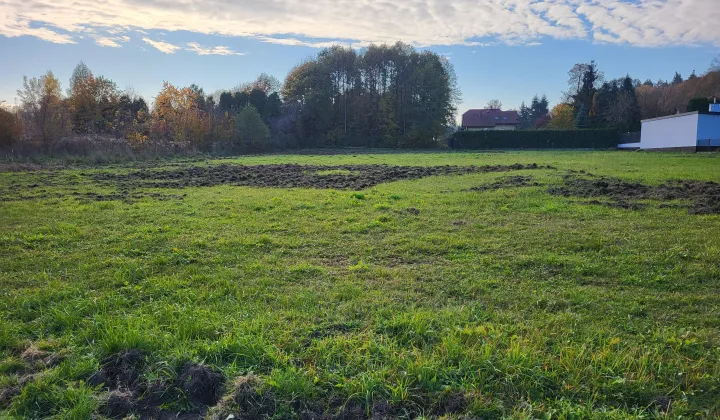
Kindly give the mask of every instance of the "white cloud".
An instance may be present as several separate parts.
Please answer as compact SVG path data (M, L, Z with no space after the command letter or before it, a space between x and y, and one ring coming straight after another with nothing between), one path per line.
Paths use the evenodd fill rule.
M130 42L130 38L127 36L112 37L94 36L96 44L105 47L109 47L118 48L122 47L121 42Z
M141 39L146 43L150 45L160 51L167 54L172 54L182 47L180 47L173 44L162 41L154 41L148 38Z
M198 43L192 42L187 44L188 48L185 50L197 53L199 55L245 55L242 53L236 52L232 50L225 46L207 47L201 47Z
M360 47L372 42L394 42L400 40L419 46L463 45L478 46L500 42L513 45L540 42L545 38L560 39L584 39L596 42L609 42L651 47L674 45L720 45L717 29L720 13L719 0L400 0L317 0L310 2L299 0L278 0L263 2L255 0L184 0L180 2L161 0L5 0L0 3L0 35L13 36L29 35L57 43L72 43L74 38L93 28L106 31L186 31L198 33L256 38L269 43L320 48L337 43ZM177 51L180 47L160 41L145 42L168 54Z
M3 3L0 6L0 34L8 37L29 36L33 36L46 41L59 44L74 44L75 42L71 35L59 33L47 27L34 27L30 25L30 20L21 16L14 16L11 10L4 10L10 6Z
M120 48L122 46L112 38L104 37L97 37L95 40L96 44L101 46L106 47Z

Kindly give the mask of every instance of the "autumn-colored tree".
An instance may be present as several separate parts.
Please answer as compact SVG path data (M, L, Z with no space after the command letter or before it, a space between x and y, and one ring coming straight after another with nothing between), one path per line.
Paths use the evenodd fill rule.
M558 104L552 109L551 114L552 118L549 124L549 128L557 130L569 130L574 128L574 117L575 111L572 105L565 103Z
M41 147L47 151L50 145L61 133L61 127L59 119L60 113L60 108L62 101L60 83L50 70L44 75L39 78L28 79L24 76L23 89L17 91L18 95L22 102L22 115L32 132L33 137L41 142Z
M73 127L73 131L77 133L87 133L93 131L93 123L96 110L95 95L95 79L89 68L81 61L75 68L70 79L70 86L68 90L68 97L69 111L71 115Z
M720 97L720 71L711 71L703 75L693 78L677 84L657 84L654 86L648 86L644 85L636 88L637 99L640 107L641 113L643 119L658 117L687 111L689 102L693 98L705 98Z
M211 128L209 115L199 107L196 91L189 87L183 88L178 88L166 81L156 99L152 115L152 133L161 138L175 142L179 146L183 147L204 148Z

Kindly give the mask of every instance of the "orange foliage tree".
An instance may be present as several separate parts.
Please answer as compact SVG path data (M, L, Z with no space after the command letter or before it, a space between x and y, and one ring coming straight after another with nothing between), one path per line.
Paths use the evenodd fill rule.
M178 146L182 148L189 148L206 149L211 129L211 120L209 115L199 107L197 92L190 88L178 88L166 81L162 90L156 98L152 114L152 133L157 137L174 142Z

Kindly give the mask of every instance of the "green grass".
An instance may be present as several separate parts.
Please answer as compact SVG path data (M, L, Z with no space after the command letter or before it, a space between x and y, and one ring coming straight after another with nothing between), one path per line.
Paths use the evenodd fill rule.
M720 162L716 156L602 152L510 152L506 153L436 153L255 156L200 164L227 163L373 164L430 165L549 164L559 169L510 172L533 177L544 186L468 192L467 188L492 182L508 173L482 173L386 183L361 191L213 186L158 192L187 195L184 199L93 202L60 197L72 187L82 191L106 191L85 176L94 170L128 171L134 164L56 171L50 179L72 181L46 187L49 197L0 203L0 390L12 387L32 371L36 375L0 414L12 418L87 418L102 412L103 393L86 382L104 356L135 347L148 354L142 380L173 380L186 361L199 362L221 369L230 385L237 376L257 375L265 393L257 401L273 398L275 418L298 417L302 411L328 412L352 405L368 416L387 403L399 417L472 415L482 418L600 418L711 417L720 415L720 215L689 215L686 209L650 207L640 212L587 204L580 199L551 196L544 191L570 169L655 184L672 179L720 180ZM67 356L59 365L39 370L24 362L20 354L30 345ZM42 172L0 173L0 190L44 176ZM444 409L459 395L464 402L458 409ZM192 408L187 401L174 401L173 409Z

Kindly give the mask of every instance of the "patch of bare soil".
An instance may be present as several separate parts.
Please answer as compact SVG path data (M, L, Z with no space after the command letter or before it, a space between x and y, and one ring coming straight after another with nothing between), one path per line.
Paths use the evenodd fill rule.
M221 394L224 381L223 375L204 365L191 363L186 364L174 382L167 383L157 380L148 382L141 379L141 374L146 362L145 354L136 349L130 349L113 355L103 360L100 369L91 376L88 381L91 385L98 386L109 392L103 407L103 414L111 418L124 418L129 415L136 414L142 418L165 419L197 419L204 418L208 406L214 405ZM181 393L188 397L194 405L194 409L181 413L161 408L164 404L178 398Z
M208 406L216 404L222 392L222 386L224 382L223 375L206 366L199 364L187 363L180 374L179 381L180 387L193 403L208 405Z
M469 188L467 191L482 191L495 190L505 188L537 186L542 184L533 181L533 177L529 176L518 175L516 176L510 176L501 178L492 183Z
M226 185L291 188L293 187L361 190L386 182L442 175L458 175L485 172L503 172L530 169L554 169L548 166L529 164L474 166L447 166L425 167L381 165L352 165L328 166L285 164L262 165L250 166L223 164L215 166L194 166L183 168L140 170L127 173L99 172L91 175L95 181L116 185L123 189L142 187L163 188L173 188Z
M686 207L691 214L720 214L720 184L711 181L675 180L658 185L648 185L637 182L633 182L611 177L584 177L573 174L568 174L563 177L563 185L549 187L548 193L557 196L591 198L603 198L607 201L591 200L588 204L599 204L633 210L638 210L648 206L644 203L639 202L639 200L659 201L661 207ZM666 203L670 201L681 201L676 204Z

